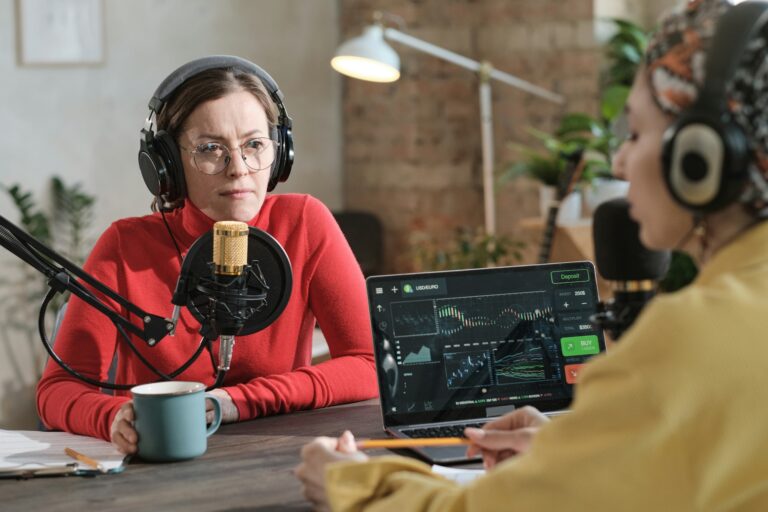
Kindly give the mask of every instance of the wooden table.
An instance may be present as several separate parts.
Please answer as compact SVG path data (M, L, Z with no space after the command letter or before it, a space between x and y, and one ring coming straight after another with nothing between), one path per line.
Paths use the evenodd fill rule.
M84 512L123 511L139 512L160 510L207 511L226 511L311 510L301 495L299 483L290 471L298 463L300 446L318 435L336 436L348 427L359 437L382 437L380 409L376 400L223 425L210 439L207 453L198 459L175 463L154 464L131 462L122 474L91 477L54 477L25 480L0 480L0 511L48 512L80 510Z

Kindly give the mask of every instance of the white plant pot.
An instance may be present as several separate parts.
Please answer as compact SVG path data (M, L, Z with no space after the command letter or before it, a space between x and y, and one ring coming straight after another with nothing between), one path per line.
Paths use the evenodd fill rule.
M554 201L556 193L556 187L549 185L540 185L539 190L539 196L540 216L544 219L548 218L548 214L551 203Z
M556 225L568 225L578 223L581 218L582 205L581 198L581 193L578 191L573 191L564 198L561 202L556 221Z
M613 199L626 196L629 189L629 182L621 180L606 178L595 178L592 182L590 186L585 187L585 198L587 209L591 215L601 203Z
M580 191L574 191L564 198L561 202L556 221L556 225L565 225L577 223L581 217L582 205ZM548 216L549 209L556 196L556 188L552 186L543 185L539 188L540 210L541 217L546 220Z

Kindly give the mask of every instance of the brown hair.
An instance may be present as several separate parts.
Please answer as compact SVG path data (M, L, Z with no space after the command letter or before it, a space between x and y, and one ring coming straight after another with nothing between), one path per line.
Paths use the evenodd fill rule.
M261 80L258 76L232 68L217 68L204 71L188 79L170 96L156 118L157 129L166 131L177 143L187 119L197 107L203 103L221 98L229 94L243 90L250 92L259 102L265 110L271 135L278 121L278 108ZM183 202L183 198L169 206L175 208L180 207ZM156 198L152 204L152 210L157 212L158 206Z

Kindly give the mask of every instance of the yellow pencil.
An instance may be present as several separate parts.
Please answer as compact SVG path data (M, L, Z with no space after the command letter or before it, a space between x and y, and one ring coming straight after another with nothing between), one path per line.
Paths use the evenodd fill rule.
M65 447L64 452L69 456L102 472L105 472L105 469L102 464L95 460L68 447Z
M469 440L465 438L455 437L442 437L438 438L412 438L390 439L371 439L358 441L356 446L360 449L377 448L404 448L422 446L440 446L463 445L471 444Z

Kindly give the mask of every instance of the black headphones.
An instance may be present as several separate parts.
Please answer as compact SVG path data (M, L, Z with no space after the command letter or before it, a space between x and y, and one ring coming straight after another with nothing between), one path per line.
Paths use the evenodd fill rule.
M181 66L173 72L158 86L149 103L150 113L142 130L138 160L142 176L148 189L157 199L159 208L163 209L186 196L186 188L182 162L177 144L171 135L163 130L153 132L152 125L155 117L162 109L169 97L188 79L205 71L218 68L231 69L257 76L262 82L278 108L278 124L272 131L271 136L276 142L276 154L270 173L268 191L272 191L278 183L286 181L290 174L294 160L294 150L292 132L292 120L288 117L283 101L283 95L276 83L268 73L254 63L238 57L219 55L194 60Z
M768 2L748 1L729 8L719 19L706 57L705 82L696 101L665 132L662 152L663 172L669 190L678 203L697 214L702 214L716 211L738 200L749 180L749 172L752 156L747 137L743 131L733 120L727 104L727 85L734 75L746 47L765 22L768 14Z

